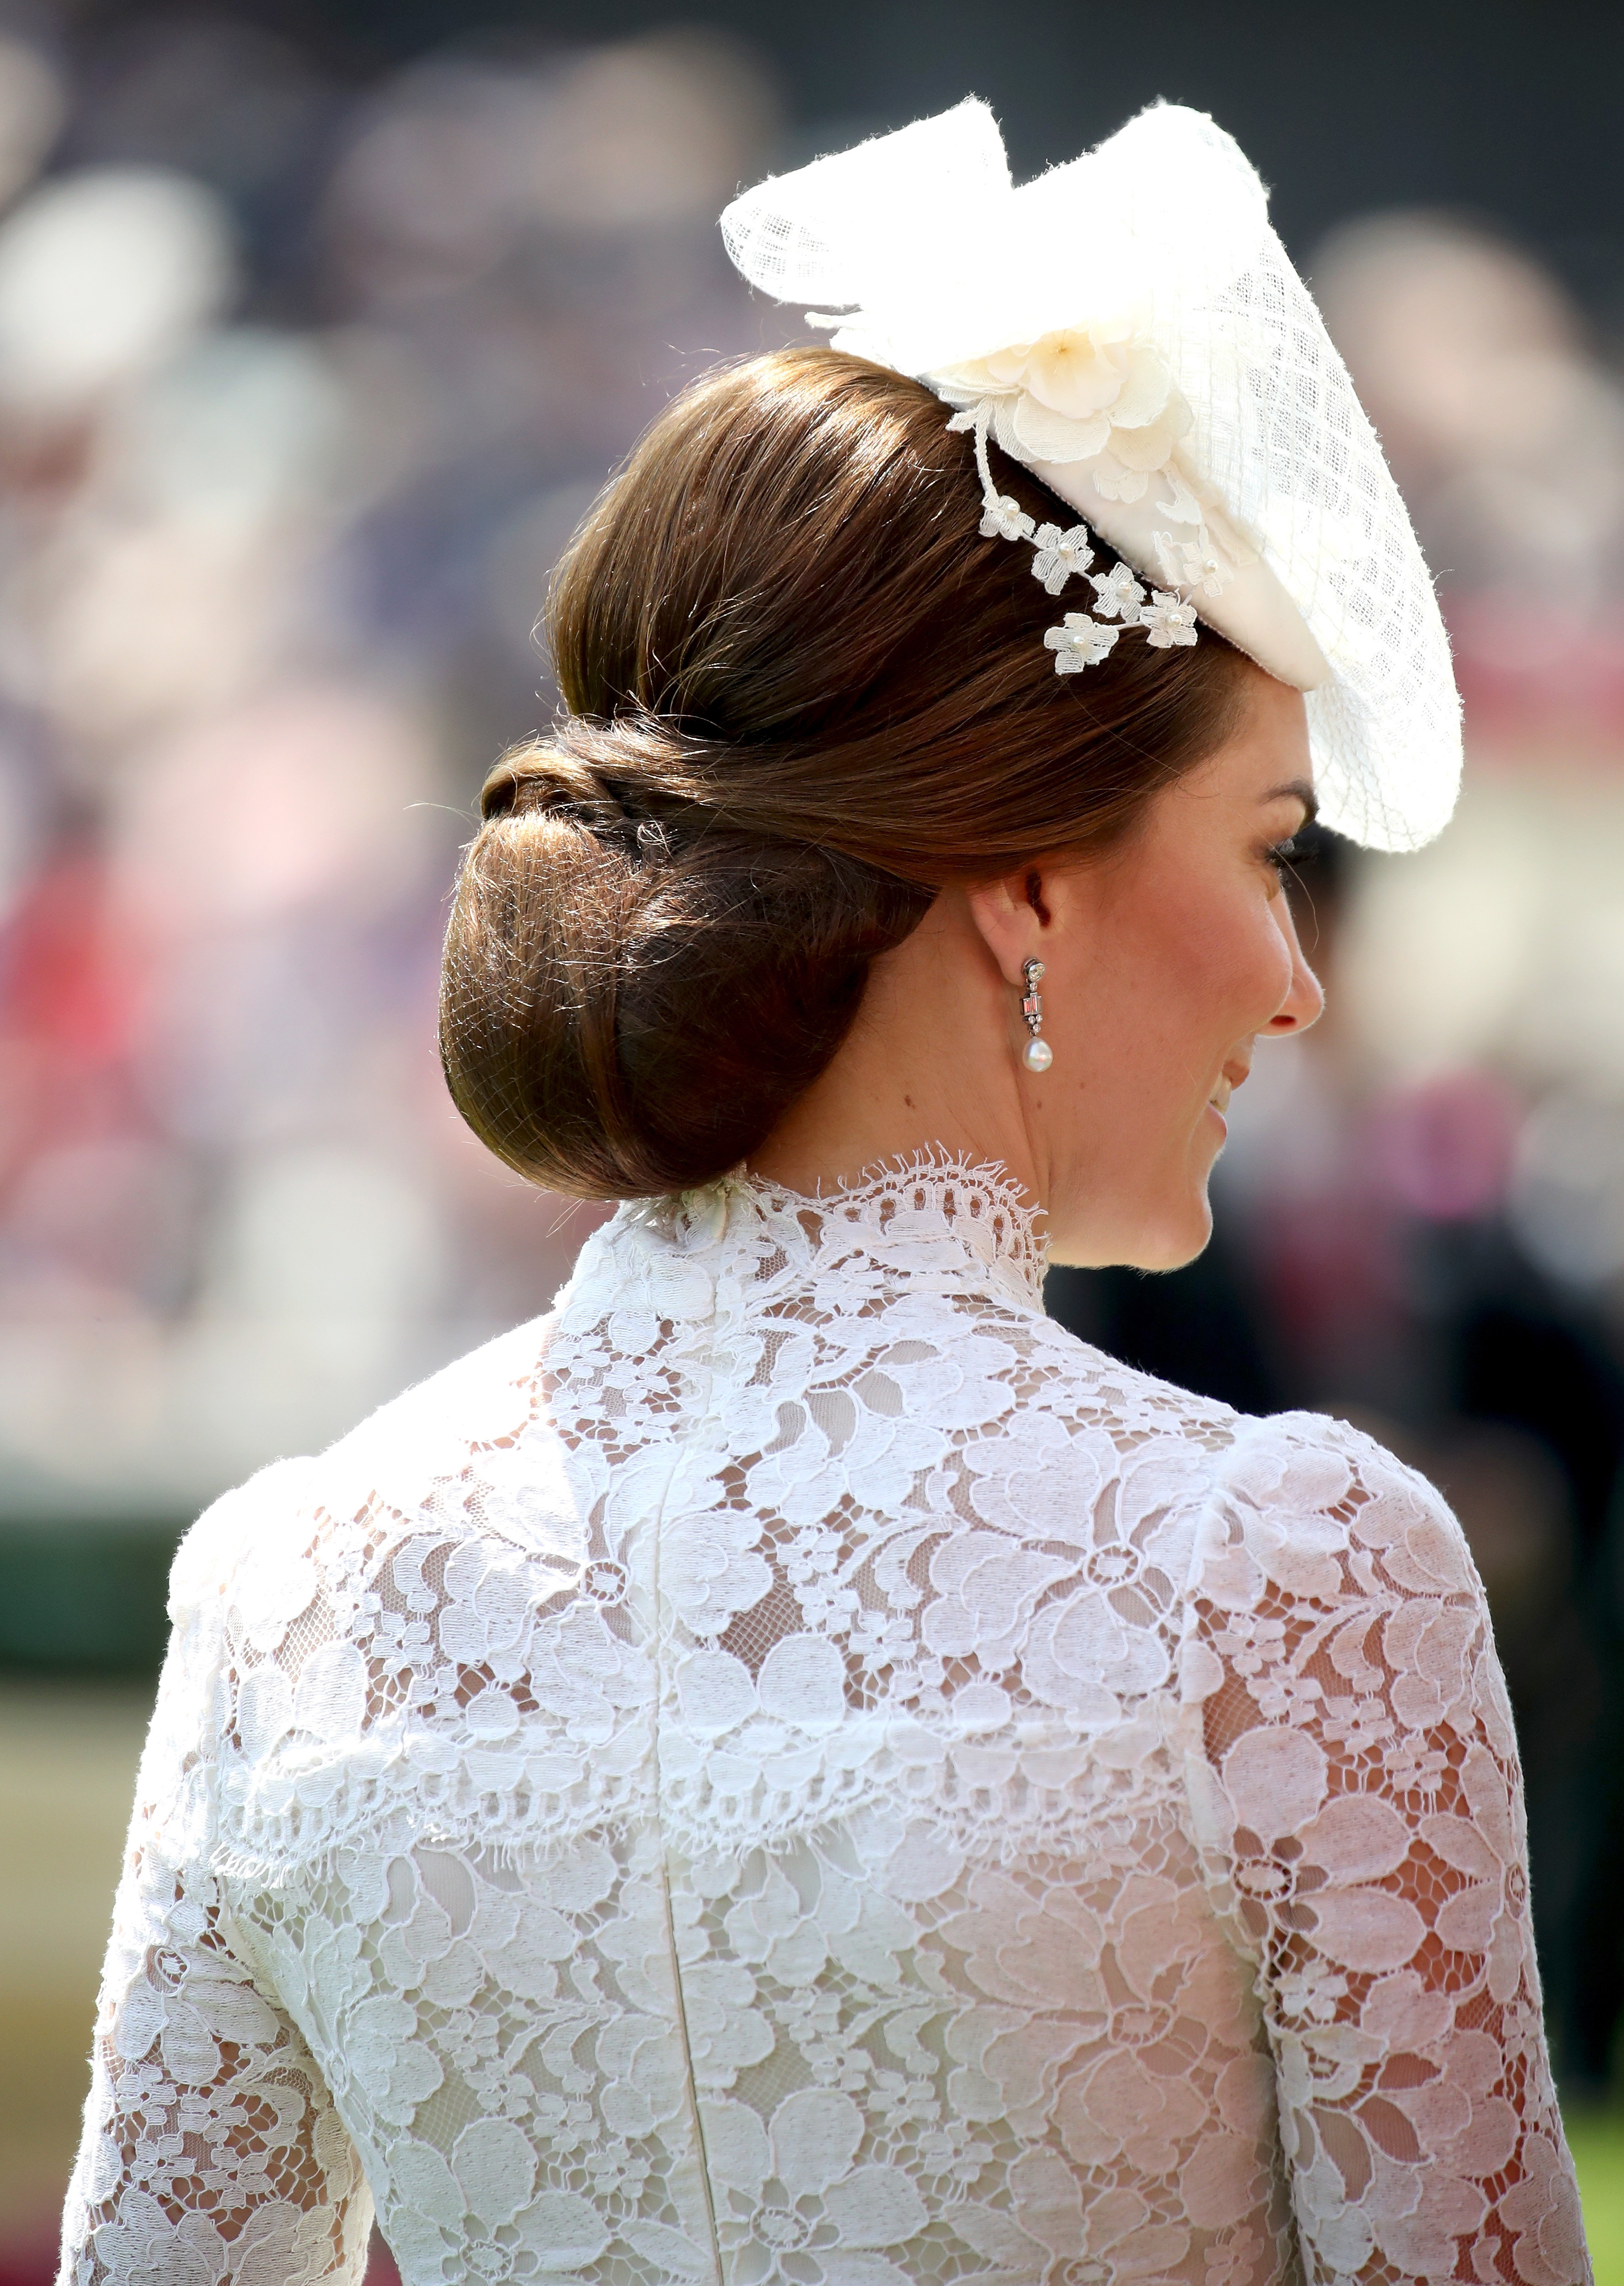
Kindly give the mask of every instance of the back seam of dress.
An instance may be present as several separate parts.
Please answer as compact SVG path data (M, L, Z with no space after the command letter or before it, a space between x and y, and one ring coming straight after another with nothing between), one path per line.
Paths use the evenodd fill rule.
M665 1860L662 1837L659 1872L666 1930L673 1968L673 1983L700 2181L706 2207L715 2286L725 2286L709 2160L693 2069L692 2051L670 1894L669 1871Z
M650 1731L652 1793L661 1896L687 2095L708 2232L715 2286L725 2286L711 2172L698 2088L672 1903L661 1774L660 1725L664 1678L659 1655L661 1598L661 1550L664 1522L671 1488L678 1475L682 1450L712 1421L714 1410L716 1331L722 1308L719 1277L713 1286L714 1305L704 1407L685 1439L679 1436L651 1521L651 1572L655 1654Z

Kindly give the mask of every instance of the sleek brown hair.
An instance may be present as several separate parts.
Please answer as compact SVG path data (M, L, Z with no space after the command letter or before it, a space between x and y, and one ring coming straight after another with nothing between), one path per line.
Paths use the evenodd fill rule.
M510 751L485 781L482 828L464 857L445 947L441 1050L452 1096L474 1131L508 1163L547 1187L597 1199L657 1195L710 1181L749 1155L833 1055L856 1012L871 962L913 930L940 888L1100 850L1131 827L1153 795L1220 745L1237 719L1243 661L1210 630L1192 649L1153 650L1135 633L1084 674L1060 678L1041 637L1062 610L1033 578L1031 549L984 537L972 447L925 386L822 346L782 351L710 374L666 408L588 515L554 577L545 623L566 713L550 732ZM999 479L1038 520L1070 524L1074 514L1010 462Z

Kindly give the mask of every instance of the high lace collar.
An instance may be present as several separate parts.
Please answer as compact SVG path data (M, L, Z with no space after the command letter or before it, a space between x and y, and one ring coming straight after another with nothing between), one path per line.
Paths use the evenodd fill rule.
M754 1239L757 1251L805 1262L855 1248L873 1259L936 1276L967 1273L1039 1306L1047 1264L1041 1211L1028 1206L1016 1182L1000 1163L923 1156L907 1164L878 1168L851 1186L808 1194L747 1173L730 1174L713 1185L627 1210L627 1218L655 1229L683 1253L707 1251L732 1234Z

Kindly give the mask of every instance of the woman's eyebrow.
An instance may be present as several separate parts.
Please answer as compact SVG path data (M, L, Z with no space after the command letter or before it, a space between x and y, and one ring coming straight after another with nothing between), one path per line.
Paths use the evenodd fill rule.
M1319 805L1313 785L1306 779L1297 779L1273 788L1260 799L1265 805L1282 799L1296 799L1301 802L1305 811L1305 824L1313 824L1318 817Z

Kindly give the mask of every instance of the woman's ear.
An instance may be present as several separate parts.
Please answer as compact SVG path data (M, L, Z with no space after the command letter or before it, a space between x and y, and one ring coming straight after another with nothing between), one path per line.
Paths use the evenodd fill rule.
M1054 922L1045 897L1045 877L1041 867L1030 866L966 893L966 902L973 921L1005 983L1017 988L1022 983L1022 966L1027 959L1044 957L1044 939Z

